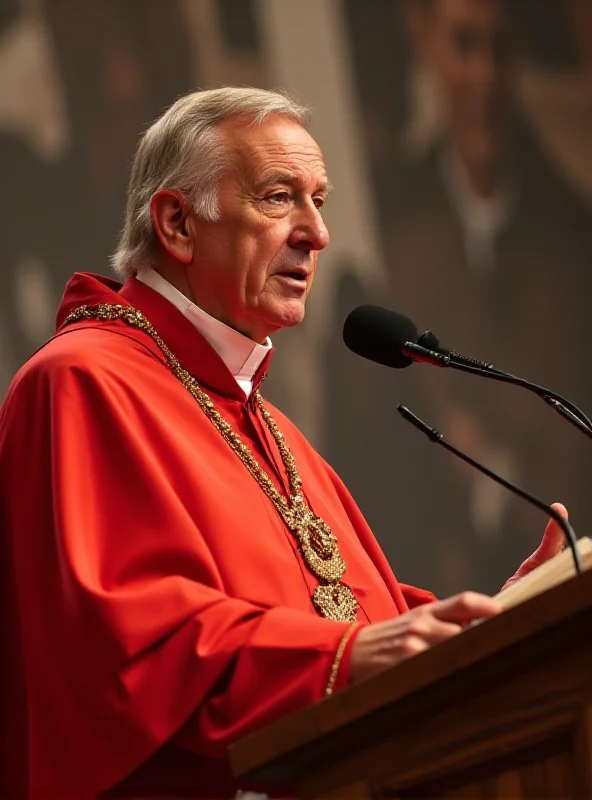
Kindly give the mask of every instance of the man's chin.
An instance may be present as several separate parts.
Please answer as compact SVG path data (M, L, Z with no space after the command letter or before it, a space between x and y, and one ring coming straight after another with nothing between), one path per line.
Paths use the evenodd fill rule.
M282 301L281 306L273 309L267 318L274 331L277 331L286 328L291 328L296 326L302 322L305 316L305 305L303 301L299 300Z

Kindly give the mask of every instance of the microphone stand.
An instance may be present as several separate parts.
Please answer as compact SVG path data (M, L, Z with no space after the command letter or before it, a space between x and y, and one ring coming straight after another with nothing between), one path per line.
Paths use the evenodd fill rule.
M522 387L539 396L565 419L592 440L592 422L578 406L562 396L544 387L513 375L496 369L491 365L481 362L463 363L472 361L461 356L450 355L426 348L412 342L406 342L402 350L403 355L418 363L427 363L441 367L448 367L463 372Z
M433 442L440 445L453 454L496 482L544 512L554 520L563 530L572 552L575 568L578 575L583 571L575 533L569 522L551 506L510 482L477 461L467 454L457 448L446 440L442 433L431 427L406 407L400 404L396 407L403 418L423 433Z

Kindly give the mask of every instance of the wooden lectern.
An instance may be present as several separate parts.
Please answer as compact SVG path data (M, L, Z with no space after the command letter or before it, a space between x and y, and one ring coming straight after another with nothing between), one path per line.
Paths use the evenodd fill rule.
M253 734L232 746L231 757L234 773L264 782L293 785L297 798L335 800L399 798L592 798L592 570L472 628L436 647Z

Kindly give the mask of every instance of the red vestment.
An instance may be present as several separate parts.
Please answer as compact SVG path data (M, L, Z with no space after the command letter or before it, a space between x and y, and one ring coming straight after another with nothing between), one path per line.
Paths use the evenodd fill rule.
M319 618L310 599L318 582L306 569L294 540L269 499L178 379L169 370L159 348L148 335L121 322L87 321L64 326L66 315L81 304L130 303L144 313L182 364L210 395L224 418L239 432L281 491L287 492L286 476L278 450L253 400L248 400L221 359L187 319L164 298L133 278L123 287L108 279L78 274L69 282L58 316L58 333L22 367L9 389L0 415L1 525L3 539L2 612L9 641L4 659L10 693L10 763L13 785L26 786L29 797L92 798L118 784L120 795L158 791L212 797L231 797L238 786L231 779L226 756L227 744L257 727L322 698L337 647L349 625ZM398 584L362 516L341 481L287 418L267 404L292 450L310 506L332 527L348 567L342 580L356 592L360 622L384 620L434 598L430 594ZM339 670L336 689L347 682L348 650ZM268 365L269 355L254 378L258 386Z

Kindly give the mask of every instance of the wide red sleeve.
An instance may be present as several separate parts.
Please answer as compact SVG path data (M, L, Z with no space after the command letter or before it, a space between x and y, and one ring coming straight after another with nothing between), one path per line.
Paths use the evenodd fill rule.
M178 732L184 746L206 755L225 757L227 744L252 729L322 698L337 648L349 626L285 607L264 608L226 595L217 563L172 488L160 456L166 445L151 430L149 415L141 425L130 425L141 390L134 396L133 381L115 352L109 364L73 366L57 358L25 372L7 395L0 420L0 458L3 525L10 536L27 694L30 793L63 796L82 791L94 796L123 778Z
M436 596L430 591L404 584L399 584L402 593L410 610L421 605L434 602L437 600Z

